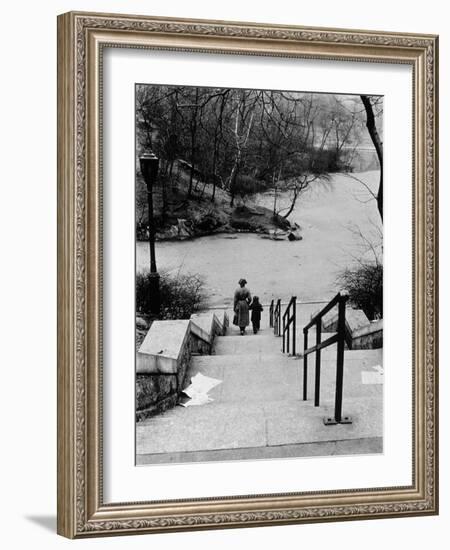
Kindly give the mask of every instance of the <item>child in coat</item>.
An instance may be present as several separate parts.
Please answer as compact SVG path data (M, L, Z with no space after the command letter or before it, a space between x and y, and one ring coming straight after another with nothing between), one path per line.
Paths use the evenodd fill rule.
M254 295L251 305L248 307L251 311L251 318L253 329L254 334L256 334L260 328L261 313L263 310L263 308L259 301L259 297Z

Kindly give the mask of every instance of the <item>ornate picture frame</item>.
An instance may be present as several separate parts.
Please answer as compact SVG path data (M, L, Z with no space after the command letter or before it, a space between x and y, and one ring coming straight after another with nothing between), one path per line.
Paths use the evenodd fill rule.
M438 514L438 503L438 206L438 36L244 23L71 12L58 16L58 533L70 538L157 532L380 518ZM103 451L103 256L102 193L103 179L101 86L103 72L102 55L106 48L139 48L150 52L158 50L227 54L359 62L403 64L412 67L413 174L412 191L413 278L412 377L413 413L412 424L412 485L255 495L157 500L150 493L146 502L104 502Z

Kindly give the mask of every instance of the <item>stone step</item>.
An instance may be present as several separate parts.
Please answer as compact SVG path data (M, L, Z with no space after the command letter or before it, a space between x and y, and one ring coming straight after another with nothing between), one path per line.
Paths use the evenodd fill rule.
M246 350L246 353L227 354L197 355L193 357L193 361L208 364L217 361L226 364L234 364L239 365L255 359L265 362L281 363L284 361L295 361L303 365L303 356L297 356L293 357L290 355L281 353L277 350L267 352L263 351L252 351ZM382 349L368 350L350 350L346 349L344 352L344 362L355 362L364 364L383 365L383 356ZM321 361L324 362L336 363L336 346L331 346L321 351ZM315 365L315 353L308 354L308 365Z
M192 357L191 364L202 365L222 365L232 367L238 367L256 362L265 364L284 365L290 364L294 362L296 364L302 363L301 358L289 356L278 352L273 353L253 352L254 353L238 354L199 355Z
M377 354L359 354L355 357L355 352L350 351L345 354L344 367L343 390L343 400L344 404L349 398L377 398L380 402L380 412L383 395L383 375L379 373L378 367L382 366L380 358ZM319 397L320 405L333 407L335 401L336 379L336 362L335 358L323 357L321 361L320 372L320 386ZM309 361L307 371L307 399L313 401L315 393L315 361ZM301 369L303 377L303 364ZM303 390L303 378L301 384Z
M231 326L227 329L227 333L223 336L226 338L233 336L241 336L239 327ZM273 329L269 327L261 327L257 334L260 335L274 335ZM246 329L246 335L253 335L253 330L251 325L249 325Z
M281 354L248 354L234 356L224 355L193 357L189 369L189 378L200 372L204 375L221 380L221 384L212 389L209 395L214 399L222 402L237 401L246 402L296 399L303 394L303 360ZM358 397L382 397L382 378L378 376L376 367L381 364L379 354L370 352L379 350L359 350L355 352L349 351L345 353L343 394L344 399ZM334 357L324 356L321 361L320 399L324 404L333 406L335 397L336 371L336 361ZM315 362L308 363L307 392L309 400L314 399L315 379ZM367 383L369 380L376 383Z
M215 449L185 452L173 452L157 454L136 454L136 466L174 463L183 463L240 460L248 460L307 457L345 456L356 455L373 455L383 452L383 437L368 437L364 438L345 439L341 441L333 440L329 441L307 442L298 443L239 448Z
M245 402L298 399L299 395L300 373L298 360L280 355L266 355L252 354L244 356L224 356L226 355L195 357L191 362L188 374L189 379L198 373L223 381L207 394L217 402Z
M245 448L268 447L306 443L329 442L381 437L383 432L383 422L378 398L349 399L344 402L344 414L352 415L353 423L348 425L324 426L323 421L324 416L333 415L333 409L329 407L314 407L311 402L304 402L300 400L274 400L249 403L245 402L227 403L213 402L203 406L186 408L178 406L157 416L138 423L136 427L137 445L137 455L143 455Z
M285 449L300 445L317 445L315 453L324 456L336 453L336 446L351 442L351 454L365 452L364 441L376 441L376 452L382 452L383 418L383 389L382 378L375 367L382 364L382 350L345 350L343 397L343 415L352 415L353 423L348 425L325 426L322 418L334 415L336 364L336 344L321 351L321 374L320 407L314 407L314 386L315 354L308 355L308 400L303 401L303 359L281 354L282 338L274 336L268 325L268 307L263 316L262 331L254 336L249 326L246 336L240 336L238 328L231 325L227 336L216 337L213 355L192 356L188 371L186 386L197 372L218 379L222 382L207 393L214 400L206 405L187 407L177 406L161 414L138 423L136 427L136 455L151 464L153 456L182 462L191 453L198 453L198 460L212 460L210 453L218 453L218 457L235 452L234 458L250 458L245 454L248 449L262 453L260 458L287 456ZM299 321L298 353L302 351L303 340ZM321 306L310 306L308 311L303 309L305 325L311 310ZM313 345L315 341L315 332L311 330L308 344ZM292 456L303 456L302 451L297 448Z
M217 355L230 355L254 353L261 352L276 352L281 349L282 342L280 338L275 337L270 331L266 332L261 332L255 335L251 332L247 332L244 336L239 335L235 335L220 337L216 339L214 344L213 353Z
M219 337L215 340L213 354L218 355L245 355L255 353L277 353L282 351L282 337L274 336L270 330L266 330L255 335L252 333L248 333L244 336L238 335ZM373 355L380 358L379 361L382 362L382 349L368 350L350 350L346 349L345 354L351 353L355 357L359 357L365 354ZM337 343L321 350L321 355L325 357L329 355L335 356L337 352ZM303 338L297 338L296 354L302 354L303 350ZM315 335L313 332L308 339L309 348L315 344ZM322 342L334 334L334 333L322 333ZM309 355L309 360L314 360L315 353ZM292 341L291 343L290 351L292 351Z
M227 332L225 336L229 336L240 335L240 328L232 324L232 317L231 317L229 326ZM268 319L265 323L263 318L261 320L259 333L263 332L266 333L273 333L273 329L269 327ZM246 328L246 333L253 333L253 328L250 320L250 324Z

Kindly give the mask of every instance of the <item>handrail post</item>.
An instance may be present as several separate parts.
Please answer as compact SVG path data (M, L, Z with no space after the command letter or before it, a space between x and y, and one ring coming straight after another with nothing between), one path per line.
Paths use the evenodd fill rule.
M274 312L274 324L273 331L274 329L274 334L277 335L278 317L278 312L277 305L275 305Z
M315 395L314 406L319 406L320 400L320 386L321 364L321 350L317 348L316 352L315 369ZM321 335L322 321L320 317L316 324L316 345L319 345L321 342Z
M293 297L293 338L292 355L295 356L296 354L296 297Z
M303 356L303 400L306 401L307 399L307 360L308 356L305 352ZM308 350L308 329L304 330L304 351Z
M335 296L320 312L313 316L309 322L303 327L304 341L303 366L303 400L307 400L307 370L308 366L307 359L308 354L315 352L315 386L314 405L319 407L320 401L321 355L321 350L337 342L336 378L335 393L335 406L334 417L327 417L323 419L325 425L348 424L352 423L351 417L342 415L343 386L344 368L345 335L346 325L345 315L346 303L349 297L347 292L343 291ZM323 342L321 341L322 331L322 319L334 306L338 306L338 323L337 334L328 338ZM310 348L308 346L308 329L314 326L316 327L316 344ZM295 334L296 312L294 303L294 310L292 319L294 327L294 347L295 345Z
M324 419L325 424L351 424L352 422L351 417L348 416L342 417L343 378L344 370L345 333L345 311L348 298L347 294L342 293L339 300L338 309L338 331L337 354L336 377L335 400L335 406L334 419L328 418Z
M277 314L278 314L277 310L277 306L275 304L274 311L274 325L273 330L275 335L277 335Z
M282 316L282 334L283 340L282 349L283 353L287 353L290 354L291 350L291 340L292 342L292 355L295 356L296 352L296 297L292 296ZM291 335L291 324L292 326L292 338ZM281 304L280 306L280 313L281 311Z
M277 300L274 307L273 322L273 327L274 335L276 336L280 336L280 321L281 301L282 300L278 299Z
M278 299L277 308L278 306L278 336L280 336L281 330L281 299Z
M337 359L336 382L335 407L335 422L341 422L342 412L343 375L344 357L345 327L345 310L346 300L341 298L339 302L338 321L338 331L339 339L337 345Z
M287 311L287 325L285 321L285 325L284 329L286 332L286 339L287 343L286 348L287 353L289 354L290 348L290 341L289 324L289 316Z

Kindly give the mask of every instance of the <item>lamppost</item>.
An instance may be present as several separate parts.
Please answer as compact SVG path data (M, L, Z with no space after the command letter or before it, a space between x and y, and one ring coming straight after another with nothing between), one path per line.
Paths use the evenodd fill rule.
M147 187L149 226L150 269L149 291L150 295L150 311L155 315L159 315L160 311L160 277L157 271L155 253L155 236L156 230L153 209L153 185L155 184L158 172L159 162L159 158L152 152L148 152L140 156L140 166L143 177Z

